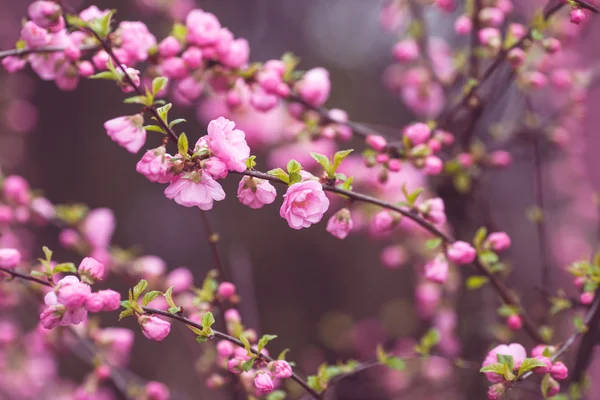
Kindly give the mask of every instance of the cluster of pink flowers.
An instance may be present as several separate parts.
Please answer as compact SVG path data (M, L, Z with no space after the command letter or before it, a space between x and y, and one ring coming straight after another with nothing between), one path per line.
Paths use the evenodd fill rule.
M44 298L46 308L40 316L41 324L45 329L51 329L58 326L78 325L87 318L87 312L114 311L120 307L120 294L110 289L102 290L92 293L90 285L81 281L77 276L69 275L59 280L51 291L47 292ZM83 279L89 282L100 279L104 274L104 265L91 258L85 258L81 263L78 270Z

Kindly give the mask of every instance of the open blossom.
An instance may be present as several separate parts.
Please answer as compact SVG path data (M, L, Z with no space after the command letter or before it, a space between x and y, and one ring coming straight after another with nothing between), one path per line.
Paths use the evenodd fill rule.
M46 29L39 26L32 21L27 21L23 26L21 32L21 36L29 48L36 48L43 47L47 45L51 42L52 38Z
M106 249L110 243L110 241L115 229L115 217L112 211L107 208L99 208L90 211L83 222L81 230L89 244L95 249Z
M292 368L288 362L284 360L277 360L272 363L272 369L274 377L282 379L290 378L291 377L293 373Z
M142 329L142 333L143 333L145 337L152 340L161 341L170 333L170 328L171 326L169 322L163 320L156 316L141 315L138 319L138 322Z
M93 312L106 311L114 311L119 309L121 297L119 293L111 289L107 289L92 293L88 296L84 305L87 311Z
M521 345L517 343L506 345L499 345L492 349L487 355L481 367L485 367L491 364L498 363L498 355L512 356L515 370L518 370L522 362L527 358L527 354L525 348ZM488 380L493 383L498 383L503 381L504 377L493 372L486 372L485 374Z
M248 62L250 51L249 45L247 40L242 38L238 38L230 43L226 51L221 55L220 59L223 64L228 67L233 68L240 68L246 65Z
M323 68L315 68L306 72L301 80L297 84L299 93L301 98L312 106L319 106L323 105L329 96L331 84L329 78L329 72Z
M144 145L146 138L146 132L143 126L144 119L140 113L135 115L118 117L105 122L104 126L109 137L114 141L123 147L131 153L137 153Z
M40 324L46 329L51 329L59 325L63 326L76 325L84 321L87 315L87 310L82 306L89 294L89 285L81 284L87 286L87 289L79 285L78 279L73 276L68 276L59 281L55 290L47 293L43 299L47 307L40 316ZM70 308L62 302L56 290L60 291L62 285L71 287L66 287L60 297L71 305L78 304L83 301L78 307Z
M425 218L430 221L436 225L443 225L446 221L445 206L442 198L434 198L433 199L429 199L423 202L418 208L424 215Z
M186 207L192 207L196 206L203 210L210 210L213 206L214 201L222 201L225 197L225 193L221 185L217 182L207 173L200 171L195 171L190 173L177 176L165 190L165 196L179 204Z
M28 6L28 14L34 23L43 28L52 28L59 24L61 19L61 9L60 5L52 1L35 1Z
M447 280L448 276L449 268L448 263L446 259L443 255L439 255L425 264L425 278L433 282L443 284Z
M447 255L450 260L457 264L467 264L471 263L475 260L476 254L475 250L469 243L462 241L457 241L450 245L447 251Z
M71 275L63 278L59 281L54 289L57 297L58 302L66 306L68 310L73 310L83 306L88 297L91 293L91 289L89 285L82 282L75 276Z
M102 279L103 279L105 272L105 268L103 264L94 259L90 257L85 257L81 262L78 268L78 272L82 279L83 280L90 284Z
M210 122L207 129L208 133L207 144L214 155L223 161L231 171L243 172L247 168L245 162L250 156L250 149L245 139L245 133L238 129L234 129L236 123L220 116L219 118Z
M259 371L256 376L254 380L254 384L259 395L265 395L271 393L274 389L274 384L270 374L264 371Z
M27 65L27 61L26 59L14 56L9 56L2 59L2 64L4 68L5 68L7 72L12 73L16 72L22 69Z
M416 123L406 127L403 132L403 135L409 139L413 145L418 145L424 143L429 139L431 135L431 131L430 127L426 124L422 123Z
M170 170L171 165L170 161L172 156L168 154L163 146L161 146L155 149L148 150L137 164L135 170L143 175L152 182L164 183L168 183L174 178L174 174Z
M312 180L302 182L293 184L288 188L287 192L284 196L284 201L280 210L280 216L286 219L290 227L294 229L298 229L307 228L319 222L329 207L330 201L326 196L320 183Z
M332 216L330 218L327 224L326 230L334 236L340 239L346 238L353 227L353 222L351 217L350 212L347 208L342 209Z
M276 190L274 186L266 180L245 176L241 180L238 186L237 196L241 203L251 208L256 209L262 208L265 204L269 204L273 203L276 197Z
M20 252L16 249L8 248L0 249L0 268L13 269L19 264L21 260L21 256Z
M22 177L17 175L11 175L6 178L3 182L2 190L4 195L8 201L13 202L20 205L25 205L29 203L31 199L30 189L29 185L26 180Z
M221 25L216 16L200 9L196 9L189 12L186 18L185 25L186 23L187 31L186 40L192 44L203 46L206 45L211 45L216 43L220 37Z
M124 50L132 61L145 61L148 56L148 52L152 47L156 45L156 37L150 33L147 27L144 23L137 21L133 22L129 21L122 21L119 25L117 32L121 42L120 48Z

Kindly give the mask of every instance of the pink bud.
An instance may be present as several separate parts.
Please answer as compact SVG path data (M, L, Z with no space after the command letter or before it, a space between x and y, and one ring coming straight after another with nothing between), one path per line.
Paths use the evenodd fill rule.
M69 249L73 247L78 243L79 239L79 235L75 230L71 229L65 229L59 233L59 241L62 246Z
M499 167L506 167L511 164L512 160L511 154L505 151L499 150L490 154L490 162L492 166Z
M386 233L392 230L395 224L394 217L388 211L384 210L379 212L373 217L372 224L373 229L375 233Z
M32 21L27 21L23 26L21 33L21 37L26 43L29 48L36 48L43 47L49 44L52 39L51 35L49 34L47 30L37 25Z
M50 28L55 25L59 23L61 16L62 11L60 5L52 1L35 1L29 5L28 10L28 14L32 21L42 28Z
M158 46L159 53L161 57L166 58L172 57L177 55L181 49L181 45L178 39L172 36L168 36L162 40Z
M486 7L481 10L479 14L479 18L484 24L496 27L500 26L504 21L505 16L503 11L496 7Z
M61 305L48 306L41 314L40 317L40 322L43 328L48 329L52 329L57 326L60 322L66 310L65 306Z
M438 157L434 156L430 156L425 159L424 169L423 167L423 172L428 175L439 175L443 170L443 164L442 160Z
M350 212L347 208L343 208L335 214L331 216L327 224L326 230L334 236L339 239L345 239L353 228L353 223Z
M164 147L160 146L160 147L153 149L147 151L142 158L136 165L136 171L143 175L152 182L164 183L168 183L174 178L174 174L170 171L171 165L170 159L173 157L169 154L167 154Z
M171 326L169 322L163 320L156 316L141 315L138 319L138 322L142 329L142 333L143 333L145 337L152 340L161 341L170 333L170 328Z
M289 378L292 376L293 372L292 368L288 362L284 360L277 360L272 363L271 368L273 372L274 377L277 378L284 379Z
M548 384L548 388L546 392L546 397L550 398L554 396L560 392L560 385L555 379L551 377L547 382Z
M403 135L409 139L413 145L418 145L426 142L430 138L431 134L431 130L427 124L421 123L416 123L406 127L403 132Z
M306 72L302 78L297 84L298 90L301 98L306 102L313 106L319 106L323 105L329 96L331 83L329 79L329 72L323 68L315 68Z
M504 396L505 390L505 385L502 383L498 383L491 386L490 387L487 394L489 400L500 400Z
M19 71L24 68L27 64L27 60L25 59L14 56L9 56L3 59L2 60L2 64L4 68L5 68L7 72L12 73Z
M511 65L515 68L519 68L520 67L524 64L526 55L523 49L519 48L515 48L511 50L510 50L507 55L507 59Z
M585 305L587 305L591 304L594 298L594 293L592 292L585 292L580 295L580 302Z
M574 24L578 25L586 19L586 16L584 11L580 8L572 8L570 12L570 22Z
M448 276L449 268L447 261L443 255L439 255L425 264L425 278L433 282L442 284L446 281Z
M548 53L553 54L561 50L561 43L558 39L554 38L547 38L543 40L543 44L544 48Z
M146 394L148 400L168 400L171 398L169 390L167 386L159 382L155 381L150 381L146 383Z
M4 195L8 201L21 205L27 205L31 200L30 190L29 185L25 179L20 176L15 175L11 175L6 178L3 183L3 191Z
M185 291L191 288L193 284L193 276L191 272L188 268L183 267L179 267L171 271L167 276L167 283L166 281L168 287L173 286L173 293L177 294Z
M104 126L108 135L111 139L131 153L136 153L144 146L146 138L146 131L143 127L144 119L140 113L135 115L118 117L105 122Z
M492 232L488 237L486 241L487 245L494 251L502 251L508 249L511 245L511 240L509 236L504 232Z
M162 61L161 65L163 74L167 77L173 79L180 79L185 78L188 74L185 63L183 59L178 57L171 57Z
M557 380L563 380L567 378L568 374L568 370L567 367L561 362L559 361L553 364L550 370L551 377Z
M390 155L386 154L378 153L375 158L377 163L383 164L388 162L389 160L389 156Z
M461 166L467 168L473 165L473 158L471 154L467 153L461 153L457 155L457 160Z
M70 310L74 310L84 305L87 298L91 293L91 289L89 285L79 281L79 279L75 276L70 275L63 278L56 285L55 289L58 302L64 305Z
M395 44L392 50L392 54L398 61L403 62L407 62L415 60L419 57L419 47L415 39L405 39Z
M105 268L103 264L90 257L85 257L81 262L78 268L78 272L84 282L92 284L99 280L103 279L105 272Z
M0 268L13 269L17 267L21 260L21 256L20 252L16 249L8 248L0 249Z
M479 42L483 45L488 47L492 49L499 49L502 43L500 31L496 28L489 27L480 30L478 34Z
M240 374L244 371L242 367L242 364L246 361L244 358L236 356L236 357L230 359L227 363L227 369L232 373L236 374Z
M256 209L262 208L264 205L273 203L277 195L275 187L269 182L265 180L246 176L242 178L238 186L237 196L241 203L251 208Z
M266 395L270 393L274 390L274 384L272 380L271 375L267 372L263 371L259 371L256 376L254 380L254 384L259 395Z
M458 17L454 25L455 32L459 35L464 36L464 35L468 35L472 30L472 20L466 15L460 15L462 16Z
M202 50L200 48L192 46L182 53L182 56L181 56L188 68L193 69L199 68L202 64L203 58Z
M222 340L217 343L216 349L217 348L218 355L224 358L230 357L234 352L235 348L235 347L232 343L226 340Z
M382 136L376 135L368 135L365 140L367 144L375 150L380 151L381 151L385 148L387 144L387 140Z
M236 309L231 308L231 309L226 310L224 314L224 317L227 322L241 322L241 317L239 313Z
M520 316L518 315L510 315L507 319L507 324L510 329L516 331L521 329L522 327L522 320Z
M88 61L83 61L79 63L78 62L77 68L78 66L78 74L83 77L86 78L94 74L94 67L92 63Z
M398 159L394 159L396 158L389 160L388 165L388 167L389 171L394 172L400 172L402 168L402 162Z
M407 256L406 252L404 248L399 246L388 246L381 251L380 259L383 265L388 268L392 269L400 267L407 260Z
M230 282L221 282L217 290L217 294L221 297L225 299L229 299L235 295L236 293L236 288L234 284Z
M100 381L104 381L108 380L111 376L111 367L105 364L103 364L96 367L95 371L94 371L96 376Z
M542 376L550 372L550 368L552 367L552 360L548 357L539 355L541 356L539 356L534 357L539 361L545 363L545 366L541 367L537 367L532 371L535 373Z
M457 241L450 245L447 251L447 255L450 260L457 264L468 264L474 261L476 256L476 252L474 248L468 243L463 241Z
M101 290L96 293L102 300L104 305L102 311L108 312L109 311L114 311L120 308L121 295L117 292L113 290L109 289L104 289L106 290Z

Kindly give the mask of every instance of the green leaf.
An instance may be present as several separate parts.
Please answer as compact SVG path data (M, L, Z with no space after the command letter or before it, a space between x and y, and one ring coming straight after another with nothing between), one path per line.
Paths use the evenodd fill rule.
M55 266L52 271L52 274L63 273L77 273L77 269L73 263L62 263Z
M495 373L499 375L504 376L506 371L507 371L507 365L502 363L496 363L480 368L480 372L484 373L485 372L490 372Z
M441 245L443 241L442 239L438 237L439 238L435 238L427 240L426 244L426 248L430 250L434 250L435 249Z
M302 168L301 164L297 161L293 159L289 161L286 168L287 168L288 173L292 174L293 173L299 173L302 169Z
M288 348L286 348L278 355L277 360L285 360L286 354L291 350Z
M330 178L333 177L335 172L331 164L331 162L329 158L324 155L318 153L312 152L310 154L312 157L314 159L322 166L324 170Z
M473 242L475 247L478 248L483 244L483 242L487 236L487 229L484 227L480 227L477 231L474 237Z
M178 140L178 148L179 154L180 154L184 157L186 157L188 152L188 141L187 137L185 133L181 133Z
M66 21L69 26L71 26L79 28L84 28L87 26L87 22L82 19L77 15L69 14L65 14L64 16Z
M277 390L275 391L270 393L266 398L266 400L284 400L286 397L286 392L285 392L281 390Z
M110 71L104 71L97 73L89 77L89 79L96 79L111 80L116 81L120 80L120 77L114 74L114 72Z
M471 276L467 279L466 283L466 287L471 290L475 290L480 288L489 282L489 278L485 276Z
M175 23L171 31L170 35L173 36L181 42L184 42L187 34L187 27L184 25L180 23Z
M130 308L127 309L123 311L119 314L119 321L126 317L131 316L134 314L133 310Z
M202 320L201 320L203 328L209 328L215 323L215 319L213 315L210 311L208 311L202 316Z
M507 365L509 370L512 371L514 368L514 360L512 356L510 355L497 354L497 359L499 363L505 364Z
M164 89L168 82L168 78L160 76L153 79L152 84L152 93L155 95L161 91L163 89Z
M177 307L172 298L172 294L174 286L172 286L168 288L163 294L167 303L170 307Z
M245 361L242 365L242 369L247 372L248 371L253 367L255 360L254 358L250 358L249 360Z
M345 158L353 152L353 149L347 149L349 150L344 150L336 152L334 155L333 166L333 171L334 175L337 171L337 170Z
M520 377L524 374L538 367L545 367L546 365L545 363L535 358L526 358L522 363L519 368L518 373L518 377Z
M248 353L253 354L251 350L251 347L249 342L247 338L244 334L239 335L239 339L242 343L244 347L248 352Z
M267 173L276 177L287 184L289 184L289 177L287 173L282 169L281 168L277 168L269 171Z
M44 246L43 246L42 250L43 250L45 257L46 261L50 262L52 258L53 253L48 247Z
M30 275L37 278L46 279L48 278L48 275L45 273L35 270L34 270L30 272Z
M494 252L490 250L482 251L479 255L480 260L485 263L488 264L493 264L499 261L499 259L498 255Z
M262 349L267 345L267 343L276 338L277 338L277 335L272 335L266 334L262 336L258 343L257 352L260 353L261 353Z
M166 134L162 127L155 125L146 125L148 126L144 126L144 129L148 131L160 132L161 133Z
M352 185L354 177L350 176L352 177L347 178L340 187L345 190L350 191L352 190Z
M298 183L302 181L302 177L299 173L295 172L289 174L289 185L294 185L292 184Z
M386 360L385 365L393 369L398 370L403 370L406 368L406 364L404 360L402 358L395 356L391 356Z
M142 279L138 283L133 289L133 301L137 301L139 297L144 291L147 288L148 284L146 280Z
M405 182L402 187L402 191L405 197L407 202L409 203L410 207L412 207L415 205L416 201L420 195L421 195L424 190L423 188L418 188L414 191L411 193L409 193L406 187L406 186Z
M138 104L147 105L147 100L146 96L134 96L132 97L126 98L124 101L124 103L129 104Z
M421 339L419 344L416 348L416 351L424 356L428 356L432 348L439 343L440 339L440 334L438 330L432 328L425 333Z
M559 313L564 310L568 309L572 307L572 305L571 301L565 298L557 297L551 297L550 301L552 305L550 312L553 316Z
M543 378L541 384L541 392L543 396L546 400L547 397L547 394L550 387L550 374L546 374Z
M197 343L203 343L207 342L210 338L207 336L197 336L196 339Z
M169 127L172 127L177 124L186 122L186 120L182 118L179 118L174 120L169 123Z
M143 298L142 301L142 305L145 306L146 306L152 301L159 295L162 294L160 293L162 292L154 290L156 291L151 291L146 293Z
M253 169L256 165L256 161L255 163L256 156L252 155L246 161L246 165L248 169Z
M503 304L505 305L500 306L498 310L498 314L503 317L508 317L512 315L518 315L520 310L519 311L519 307L511 305Z
M168 122L168 114L171 108L172 108L172 104L170 103L168 103L163 106L156 109L159 115L160 119L161 119L165 122Z
M577 316L573 318L573 323L576 329L579 333L583 333L587 332L588 328L582 318L578 316Z
M93 20L89 22L89 28L96 32L101 39L105 39L111 31L111 21L114 14L116 10L111 10L111 11L99 18Z

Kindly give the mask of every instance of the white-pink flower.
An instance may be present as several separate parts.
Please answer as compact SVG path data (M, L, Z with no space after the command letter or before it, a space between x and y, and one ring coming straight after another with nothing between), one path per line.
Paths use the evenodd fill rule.
M242 178L238 186L237 196L241 203L254 209L262 208L266 204L270 204L276 199L276 190L274 186L265 180L247 176Z
M171 165L170 160L172 156L166 152L164 147L161 146L155 149L148 150L137 164L135 170L143 175L152 182L164 183L168 183L174 178L174 174L170 170Z
M220 159L227 165L228 169L233 170L238 172L242 172L246 170L246 161L250 156L250 149L245 139L245 133L239 129L235 129L235 123L223 117L219 118L210 122L207 129L208 133L207 142L209 147L216 157Z
M323 105L329 96L331 85L328 71L323 68L315 68L306 72L303 77L298 83L298 90L301 98L308 103L314 106L319 106Z
M353 223L350 212L347 208L343 208L331 217L328 221L327 225L326 230L334 236L340 239L345 239L353 228Z
M104 126L109 137L114 141L123 147L131 153L137 153L144 145L146 138L146 132L143 126L144 119L140 113L135 115L118 117L105 122Z
M517 370L523 361L527 358L527 354L525 348L521 345L517 343L513 343L508 345L499 345L492 349L487 355L481 367L485 367L491 364L498 363L498 355L512 356L515 370ZM492 372L486 372L485 374L488 380L493 383L503 382L504 377Z
M152 47L156 45L156 37L150 33L147 27L144 23L137 21L122 21L119 25L117 32L121 41L121 47L129 56L132 60L139 61L145 61L148 56L148 52Z
M329 199L326 197L321 184L317 181L310 180L294 184L288 187L287 193L283 196L284 200L280 210L280 216L286 219L290 227L294 229L298 229L307 228L319 222L328 208L330 203Z
M212 208L215 200L218 201L223 200L226 196L221 185L217 182L207 173L196 171L191 173L177 176L165 190L165 196L170 199L174 200L179 204L186 207L192 207L196 206L203 210L208 210Z

